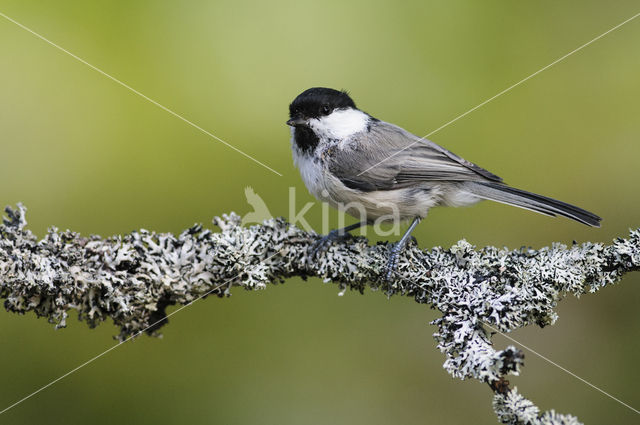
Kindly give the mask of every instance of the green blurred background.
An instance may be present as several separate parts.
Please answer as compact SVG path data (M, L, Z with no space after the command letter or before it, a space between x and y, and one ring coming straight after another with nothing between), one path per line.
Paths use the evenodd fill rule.
M312 201L292 164L286 120L288 103L302 90L317 85L348 89L361 109L422 136L638 12L638 1L523 2L489 1L340 2L336 1L113 1L109 2L2 0L1 11L281 172L281 178L191 127L6 20L0 18L0 126L1 136L0 204L25 203L30 228L41 237L49 225L106 236L142 228L173 233L226 212L248 213L243 188L251 185L275 215L288 215L288 186L296 186L299 205ZM57 423L322 424L494 424L490 392L485 384L455 380L445 373L428 322L437 317L434 311L401 296L388 300L380 293L338 295L336 285L295 279L255 294L236 289L231 298L200 301L171 318L162 339L142 337L111 352L1 416L0 421L7 424ZM422 247L448 246L463 237L477 245L541 247L556 241L608 241L640 225L638 191L640 143L640 18L434 135L431 139L503 177L513 185L575 203L605 217L601 230L488 202L468 209L436 209L414 234ZM559 322L552 328L519 330L512 336L633 406L639 408L640 274L626 276L621 285L559 304ZM68 328L56 331L44 320L0 312L2 378L0 410L113 345L117 330L108 322L93 331L72 319ZM638 423L638 415L527 352L523 376L511 380L540 407L574 414L587 423ZM321 228L319 204L306 216L313 227ZM509 342L497 335L495 342L501 348Z

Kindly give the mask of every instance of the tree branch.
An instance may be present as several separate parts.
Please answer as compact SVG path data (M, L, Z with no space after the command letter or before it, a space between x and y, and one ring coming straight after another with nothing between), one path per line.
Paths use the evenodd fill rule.
M625 273L640 269L640 229L632 231L628 239L618 238L609 246L590 242L569 247L559 244L538 250L524 249L512 251L490 247L477 250L464 239L448 249L436 248L423 252L411 243L400 257L396 280L390 284L380 278L392 245L384 243L369 247L365 238L358 237L330 247L326 254L313 261L308 260L308 248L318 238L278 218L250 228L240 227L240 217L232 213L213 220L222 232L216 233L197 225L176 236L143 230L103 239L98 236L83 237L76 233L52 228L40 242L26 227L25 208L19 204L17 210L6 208L7 217L0 228L0 294L8 311L23 313L32 311L60 327L64 327L69 310L77 310L80 318L92 327L110 317L120 329L120 340L144 332L154 334L166 322L165 311L168 305L184 305L209 294L225 296L233 285L256 290L292 276L313 276L335 281L342 290L355 289L361 292L367 287L392 295L397 294L409 296L440 311L443 316L433 322L438 328L435 338L446 357L444 368L453 376L461 379L472 378L488 383L494 392L494 409L500 422L515 424L578 424L576 417L548 412L542 413L504 379L509 374L518 374L523 364L524 354L513 345L501 350L494 349L485 323L505 333L532 324L543 327L554 323L557 317L554 308L567 292L577 296L616 283Z

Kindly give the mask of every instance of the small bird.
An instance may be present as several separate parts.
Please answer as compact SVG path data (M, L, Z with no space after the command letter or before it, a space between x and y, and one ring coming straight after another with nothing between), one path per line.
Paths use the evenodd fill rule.
M324 87L315 87L306 90L297 96L290 105L287 125L291 126L293 159L307 188L315 197L360 219L358 223L332 231L313 246L313 256L333 241L348 236L347 232L379 220L411 220L411 224L400 240L392 248L385 272L385 280L391 280L397 266L398 257L416 226L427 214L429 209L436 206L467 206L483 200L490 200L526 209L550 216L560 215L594 227L600 227L601 218L581 208L543 196L508 186L496 175L462 158L431 141L419 137L393 124L382 121L358 109L347 92Z

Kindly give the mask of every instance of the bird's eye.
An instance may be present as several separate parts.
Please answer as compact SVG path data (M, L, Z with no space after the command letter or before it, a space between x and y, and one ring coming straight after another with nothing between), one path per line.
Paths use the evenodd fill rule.
M323 105L322 108L322 113L326 115L328 115L331 111L331 107L328 105Z

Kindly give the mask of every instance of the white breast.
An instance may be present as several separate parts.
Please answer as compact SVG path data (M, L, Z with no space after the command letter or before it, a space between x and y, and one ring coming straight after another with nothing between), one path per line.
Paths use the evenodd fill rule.
M294 147L294 163L299 169L302 179L310 193L320 200L324 200L326 196L324 171L319 161L313 159L309 154L300 153L296 147Z
M294 165L299 169L302 179L310 193L318 199L322 201L327 201L326 196L327 192L325 188L325 180L326 182L325 171L318 157L314 160L313 155L301 151L295 142L295 129L291 128L291 143Z

